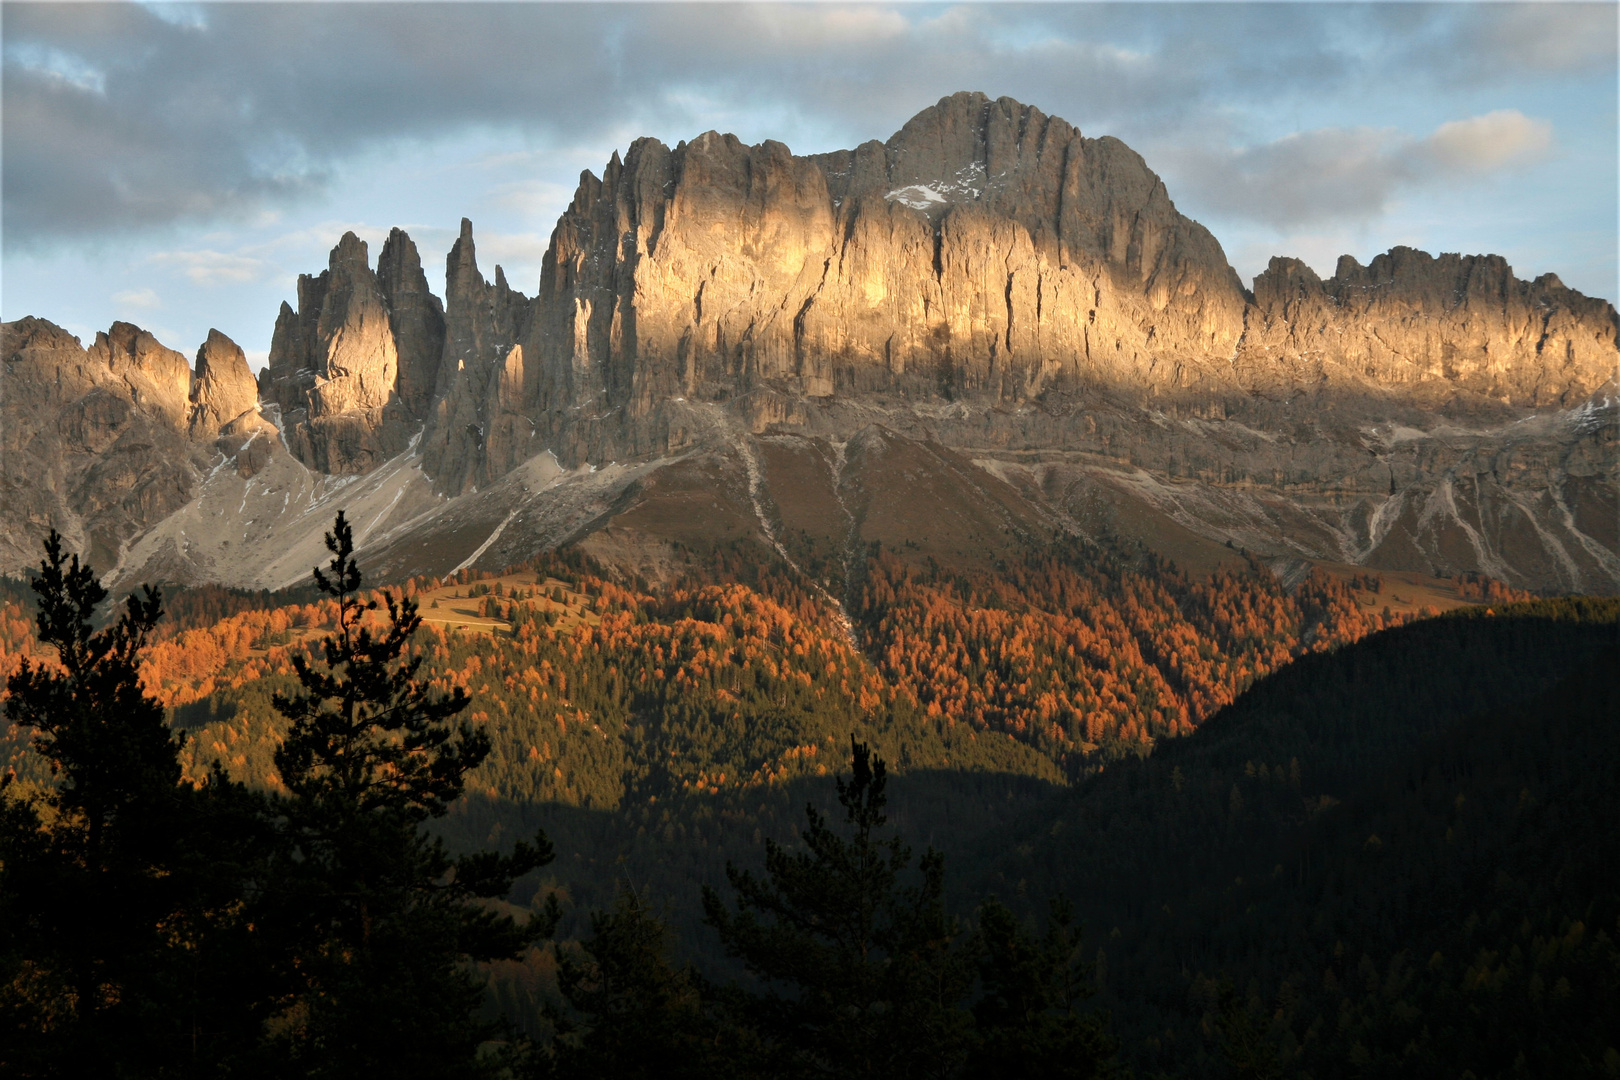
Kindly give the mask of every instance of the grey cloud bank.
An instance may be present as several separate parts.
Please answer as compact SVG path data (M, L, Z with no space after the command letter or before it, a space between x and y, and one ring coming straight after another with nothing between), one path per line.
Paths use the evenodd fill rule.
M950 8L368 4L238 4L197 6L190 21L132 4L6 5L5 208L7 243L24 244L130 226L196 220L309 196L326 186L333 164L381 142L426 137L467 125L510 127L555 142L637 125L694 131L715 110L741 120L777 112L827 145L891 132L920 105L962 86L986 84L1057 113L1080 105L1070 120L1180 132L1207 109L1289 93L1319 95L1384 79L1423 53L1427 79L1447 81L1613 63L1613 9L1599 5L1562 8L1194 7ZM1357 139L1322 137L1268 153L1299 156L1300 167L1355 167L1363 151Z
M1415 140L1392 130L1327 128L1290 135L1260 146L1226 149L1195 146L1165 153L1181 173L1199 177L1199 193L1208 205L1236 218L1249 219L1284 228L1340 219L1360 220L1378 216L1401 189L1463 181L1515 166L1533 164L1545 158L1553 146L1551 125L1513 110L1504 110L1443 124L1429 136Z

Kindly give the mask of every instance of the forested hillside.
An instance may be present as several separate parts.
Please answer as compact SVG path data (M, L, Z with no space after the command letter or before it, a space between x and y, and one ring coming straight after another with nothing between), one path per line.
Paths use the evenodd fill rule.
M1280 1075L1347 1076L1605 1076L1619 1066L1612 1021L1620 1006L1620 849L1613 828L1620 768L1620 602L1568 599L1453 613L1291 665L1256 686L1196 733L1060 794L985 838L965 863L964 896L986 888L1014 901L1062 890L1075 899L1096 945L1108 1002L1139 1065L1195 1075L1223 1075L1217 1031L1233 1026L1269 1047Z
M474 787L493 798L609 809L644 801L753 787L826 770L818 755L859 729L898 766L1007 772L1053 780L1077 777L1192 729L1255 679L1301 655L1328 649L1400 620L1373 609L1370 594L1320 573L1289 594L1261 567L1191 581L1147 554L1087 546L1011 562L996 573L952 571L877 551L860 581L853 640L823 596L763 565L748 548L715 554L711 566L658 595L608 580L580 557L549 556L511 572L408 581L402 595L422 599L427 625L416 644L437 682L470 692L475 720L489 725L497 750ZM205 589L178 595L179 619L147 650L143 679L192 734L191 754L198 775L216 756L240 779L273 784L268 761L277 736L268 698L290 674L291 656L332 625L335 607L328 602L279 603L273 595ZM0 674L31 648L31 626L17 597L0 609ZM435 615L440 600L477 604L470 633Z
M559 857L509 896L521 908L549 894L563 901L562 936L581 936L627 881L671 922L677 952L720 978L737 973L702 923L698 886L722 881L725 863L755 864L766 840L798 845L805 800L827 808L853 732L894 767L889 818L905 838L943 851L951 909L965 918L987 894L1032 917L1060 893L1075 902L1125 1057L1144 1071L1216 1077L1241 1057L1261 1061L1260 1075L1435 1075L1436 1063L1467 1059L1476 1076L1503 1075L1503 1047L1558 1035L1563 1050L1538 1065L1609 1067L1592 1011L1614 1004L1616 921L1611 796L1596 778L1616 773L1616 601L1521 601L1492 582L1474 584L1484 606L1411 623L1380 608L1378 577L1313 574L1290 592L1259 565L1197 581L1139 550L1080 544L981 571L874 549L852 584L851 624L826 599L743 548L719 549L677 585L657 592L604 574L579 553L561 552L504 572L405 582L427 621L412 643L431 688L470 695L469 718L493 748L436 830L458 848L503 847L543 826ZM141 679L187 737L181 760L195 781L217 760L232 776L268 791L284 790L274 759L287 728L271 699L294 688L293 662L336 624L332 600L208 589L179 594L171 621L144 650ZM523 1029L544 1036L541 1002L555 992L549 951L496 966L491 1000ZM40 655L23 592L9 590L0 609L0 675ZM13 731L5 751L24 791L51 783L41 761ZM1488 1020L1496 1044L1475 1037Z

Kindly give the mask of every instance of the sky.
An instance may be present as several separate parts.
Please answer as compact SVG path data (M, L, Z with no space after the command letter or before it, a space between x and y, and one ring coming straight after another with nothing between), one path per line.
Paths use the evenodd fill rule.
M337 237L351 228L377 252L392 225L416 239L433 288L442 295L444 258L464 216L472 218L481 270L533 295L551 230L581 176L642 135L672 144L712 129L810 154L889 137L913 114L959 89L1013 97L1097 135L1120 137L1161 174L1179 210L1209 226L1246 282L1274 255L1299 256L1326 277L1344 252L1364 262L1393 246L1504 255L1522 278L1555 271L1569 287L1612 300L1617 296L1617 9L1616 4L1220 3L1043 4L39 3L0 3L3 98L0 104L0 317L44 316L88 341L117 319L138 323L189 356L216 327L264 364L279 303L295 300L296 275L320 272Z

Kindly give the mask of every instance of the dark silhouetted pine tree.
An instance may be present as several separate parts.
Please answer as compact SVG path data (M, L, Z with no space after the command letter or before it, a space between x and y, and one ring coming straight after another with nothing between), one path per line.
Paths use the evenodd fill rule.
M300 983L293 1000L275 1022L275 1044L301 1074L312 1076L454 1077L492 1075L504 1064L484 1046L506 1035L500 1024L479 1018L485 980L474 963L515 956L554 925L554 910L520 923L479 900L504 897L519 876L552 860L552 850L543 833L505 857L485 851L455 858L421 827L461 794L466 776L489 753L489 737L457 717L469 704L463 690L437 695L417 677L421 656L407 656L408 644L421 623L414 601L384 593L385 618L375 634L367 617L378 601L362 599L351 529L341 511L325 543L333 555L327 572L315 569L316 586L337 602L337 632L322 641L319 663L294 660L301 692L276 696L275 706L292 724L275 762L290 796L282 804L286 845L277 889L267 898L267 916L287 943L286 955Z
M678 968L669 961L671 931L652 909L647 897L621 884L613 910L591 914L591 937L572 948L557 949L558 987L569 1008L551 1012L559 1036L541 1074L565 1080L611 1078L638 1080L691 1077L715 1078L745 1073L753 1050L747 1037L714 1016L712 989L689 968Z
M1093 992L1081 951L1082 937L1068 902L1053 900L1044 935L1034 936L1007 907L992 899L981 906L973 945L982 995L973 1008L978 1039L968 1074L988 1080L1018 1080L1038 1077L1053 1080L1084 1080L1122 1075L1117 1044L1108 1034L1105 1017L1081 1009Z
M776 1050L778 1075L894 1078L950 1075L961 1065L970 1040L970 1015L960 1005L972 986L973 972L956 947L957 927L943 905L943 858L931 849L920 858L916 884L903 884L912 852L898 837L878 838L886 820L886 767L864 744L852 740L852 777L837 780L838 800L844 811L847 835L839 835L813 805L808 807L802 850L791 851L767 840L764 877L727 865L728 879L737 899L734 912L712 888L704 891L705 920L716 929L727 952L741 961L766 986L749 1011L755 1025Z
M165 722L165 711L140 686L138 657L162 614L161 593L147 586L106 629L93 629L97 608L108 596L90 567L63 553L62 538L52 531L33 588L38 595L37 639L55 650L55 662L23 663L7 681L6 719L33 733L32 750L48 760L54 780L41 791L19 793L8 775L0 791L0 1073L16 1076L210 1075L250 1055L270 998L255 934L243 914L242 898L264 867L269 845L259 798L226 781L218 766L200 788L182 782L178 755L183 741Z

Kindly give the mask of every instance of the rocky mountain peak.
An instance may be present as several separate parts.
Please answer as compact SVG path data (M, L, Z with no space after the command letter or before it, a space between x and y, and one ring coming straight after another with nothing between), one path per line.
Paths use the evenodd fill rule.
M472 287L475 279L479 287L485 283L477 267L476 250L471 219L463 217L460 224L460 231L446 258L446 275L447 301L454 295Z
M1517 278L1506 260L1496 255L1433 254L1397 246L1364 266L1348 255L1339 258L1334 276L1324 281L1298 259L1273 258L1254 284L1254 304L1240 364L1261 379L1281 356L1308 356L1322 378L1344 385L1459 391L1524 407L1575 405L1614 376L1617 341L1616 311L1609 303L1565 289L1555 276L1545 275L1530 283Z
M487 282L478 268L472 222L463 217L460 232L446 259L445 341L440 358L432 417L423 444L424 466L446 492L459 493L504 473L539 450L531 441L535 426L522 414L528 395L523 340L528 336L533 312L530 298L508 286L503 270L497 266L494 284Z
M86 350L75 337L47 320L29 317L0 327L0 505L0 569L10 573L38 562L39 541L50 527L60 531L72 549L89 556L99 569L113 566L124 541L182 507L191 494L202 456L213 452L187 439L192 377L187 360L132 323L116 323Z
M117 321L104 333L99 333L86 353L94 364L106 364L107 369L127 384L132 402L159 415L167 425L180 432L188 428L192 371L184 355L163 345L150 333L131 323Z
M369 273L370 268L367 244L352 231L345 231L329 254L329 268L335 280L340 277L352 279Z
M426 409L426 356L436 356L439 316L409 236L395 229L379 261L382 277L371 269L366 242L347 231L330 252L328 268L317 277L305 275L298 280L298 309L282 304L261 389L281 410L290 448L306 464L326 473L363 473L404 448L418 424L401 390L400 340L405 341L411 356L405 386L415 407ZM402 299L397 316L389 300L390 290Z
M1326 280L1299 259L1275 258L1247 293L1211 233L1179 212L1161 180L1132 149L1014 100L964 92L940 99L885 140L809 157L711 130L675 146L640 138L581 181L551 237L535 298L481 272L470 218L447 253L444 302L431 293L416 244L401 229L390 232L372 269L364 240L345 232L319 274L299 277L296 302L281 305L260 396L279 408L291 459L242 464L240 449L201 441L253 405L235 346L205 342L194 384L184 360L130 325L117 324L88 351L47 323L7 325L7 447L15 401L39 399L55 429L28 437L83 466L51 491L82 491L97 508L135 489L105 461L157 468L130 450L129 429L179 463L222 447L239 458L235 476L371 473L376 492L408 475L430 503L481 507L476 519L495 531L562 469L617 475L688 467L687 477L746 477L752 514L766 514L760 462L793 443L809 476L892 460L860 432L890 430L896 447L953 447L1071 521L1145 522L1202 558L1234 549L1449 573L1467 570L1562 587L1620 581L1603 388L1617 360L1615 309L1565 288L1553 274L1522 282L1502 258L1393 249L1364 265L1347 254ZM113 516L73 509L116 549L127 526L192 489L189 463ZM573 535L587 519L543 521L532 536ZM849 536L848 507L833 514L828 544ZM514 524L501 541L510 554L530 526ZM56 512L23 500L39 522Z
M711 131L671 150L645 139L610 160L600 182L586 174L545 259L526 363L538 372L536 397L551 410L588 405L593 414L616 412L619 434L554 430L548 436L561 453L641 453L673 445L657 415L671 399L729 401L767 392L818 398L867 393L1025 402L1053 387L1109 386L1159 392L1230 381L1230 357L1243 332L1247 297L1212 235L1177 212L1157 177L1117 139L1087 140L1071 125L1015 101L958 93L921 112L887 142L803 158L776 141L750 146Z
M216 329L210 329L207 339L196 354L196 366L189 397L192 406L189 424L190 436L195 439L208 439L227 432L233 425L258 427L258 387L242 350L233 340Z
M352 232L346 232L331 253L316 330L315 383L310 392L310 414L312 418L385 405L392 393L397 372L397 357L383 293L369 264L367 245Z
M398 394L406 410L414 417L425 417L432 399L445 333L443 304L429 289L416 245L403 230L393 228L378 257L377 274L378 284L388 309L398 362Z

